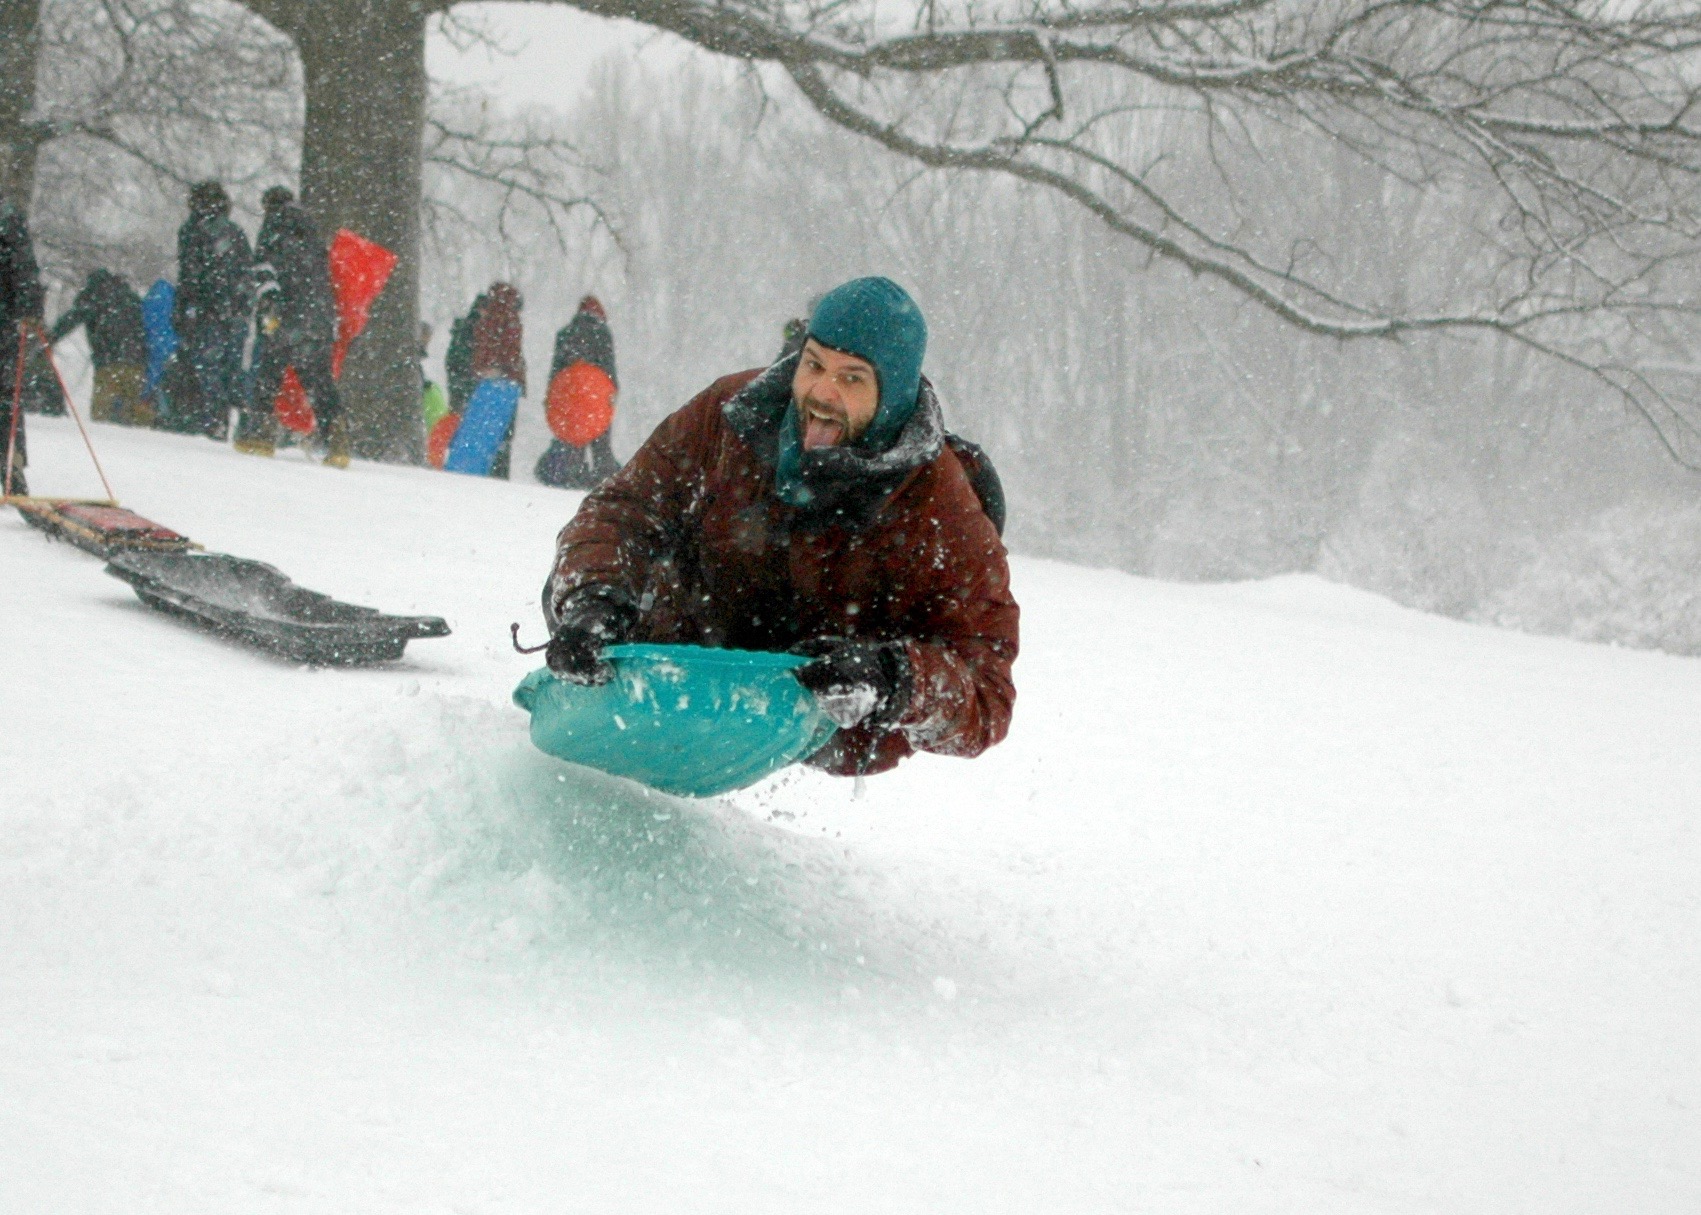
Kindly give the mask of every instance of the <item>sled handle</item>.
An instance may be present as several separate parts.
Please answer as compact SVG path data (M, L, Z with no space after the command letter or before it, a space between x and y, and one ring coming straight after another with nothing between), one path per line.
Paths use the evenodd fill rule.
M522 646L519 641L520 624L516 622L511 624L511 638L514 650L522 654L532 654L547 649L549 641L530 647Z

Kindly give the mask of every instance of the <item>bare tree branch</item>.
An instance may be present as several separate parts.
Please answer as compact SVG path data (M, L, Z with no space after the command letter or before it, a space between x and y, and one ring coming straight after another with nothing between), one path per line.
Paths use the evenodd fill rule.
M572 241L563 223L581 210L590 216L593 229L600 228L620 247L621 236L601 204L590 193L569 193L561 187L570 176L581 175L588 170L576 147L558 136L521 129L515 134L498 131L482 113L478 122L458 123L439 117L427 118L426 163L447 169L463 177L493 187L498 195L497 223L504 227L513 208L520 201L530 202L541 212L562 251L568 250Z
M1221 3L1077 5L1069 0L918 2L898 20L869 4L812 0L565 0L586 12L641 21L722 55L779 66L822 116L926 167L1000 174L1065 196L1156 257L1223 284L1305 332L1347 340L1442 331L1500 334L1589 373L1648 419L1674 451L1701 450L1701 413L1631 372L1637 338L1625 317L1658 313L1694 326L1701 308L1684 282L1701 241L1701 90L1692 63L1701 42L1701 11L1690 5L1534 0L1225 0ZM1275 126L1308 132L1373 167L1394 188L1445 192L1482 256L1459 270L1451 297L1392 308L1346 276L1325 227L1303 230L1261 205L1246 166L1260 164L1255 132ZM1222 185L1216 198L1181 197L1163 184L1171 160L1208 165ZM1185 122L1154 127L1149 112L1162 106L1187 115Z

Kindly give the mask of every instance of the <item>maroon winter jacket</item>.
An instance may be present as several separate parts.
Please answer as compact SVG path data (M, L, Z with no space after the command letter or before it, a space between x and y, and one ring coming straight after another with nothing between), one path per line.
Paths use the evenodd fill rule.
M526 386L526 372L523 351L523 331L520 313L521 301L518 291L507 283L495 283L489 291L475 321L472 343L471 371L476 378L500 376L517 383L523 391Z
M921 403L890 452L870 458L844 451L842 461L864 460L866 488L840 510L813 516L781 501L773 490L778 429L789 401L794 355L767 369L723 377L662 423L626 466L591 494L559 536L556 568L545 598L552 624L567 596L588 585L612 586L639 606L642 618L635 640L778 652L817 636L905 641L914 691L902 719L890 727L841 730L809 763L843 776L884 771L915 750L974 757L1006 736L1015 694L1010 668L1018 650L1018 608L1010 592L1006 552L957 459L943 444L943 422L931 388L924 379Z

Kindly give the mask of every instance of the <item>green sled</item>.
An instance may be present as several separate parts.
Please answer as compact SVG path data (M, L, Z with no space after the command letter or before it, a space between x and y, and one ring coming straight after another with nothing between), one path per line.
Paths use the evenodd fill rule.
M666 793L705 798L748 786L779 769L811 755L827 742L836 729L814 698L790 673L808 659L794 655L673 645L629 644L609 647L604 655L614 668L614 678L602 686L577 685L558 679L546 668L532 672L515 688L514 701L530 713L532 744L552 756L643 783Z

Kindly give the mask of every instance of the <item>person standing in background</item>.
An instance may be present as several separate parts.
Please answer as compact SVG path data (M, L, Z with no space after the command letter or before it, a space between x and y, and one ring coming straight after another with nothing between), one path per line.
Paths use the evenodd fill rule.
M450 412L448 400L441 385L430 379L427 364L433 330L429 323L421 322L417 362L418 372L421 384L421 415L423 430L428 440L437 424Z
M287 187L268 188L263 197L265 217L256 246L257 334L251 402L245 410L236 446L249 454L271 455L276 441L275 402L287 370L293 368L316 418L316 435L326 452L325 463L334 467L348 467L351 446L341 414L339 394L332 373L332 352L338 327L326 243Z
M253 253L244 231L230 219L231 200L221 183L206 180L190 188L189 216L178 232L179 275L173 320L199 388L199 405L196 417L174 417L172 429L205 434L221 442L228 436L231 412L244 406L243 354L253 302L252 281Z
M11 494L28 494L23 468L27 464L23 418L14 407L17 386L20 337L31 325L39 331L43 310L43 292L32 243L24 215L8 198L0 195L0 482L7 485Z
M573 319L557 333L546 402L546 419L554 438L535 466L534 474L541 484L570 489L593 489L621 467L611 451L611 428L618 385L613 337L600 301L593 295L584 296Z
M153 410L145 397L144 386L148 353L141 298L125 279L104 268L93 269L69 309L59 317L49 332L48 341L56 344L80 326L86 329L94 373L93 393L90 411L93 421L139 426L152 426Z
M441 469L446 466L451 448L477 383L472 372L473 334L487 297L481 293L474 300L467 314L453 319L444 359L446 397L441 413L433 407L427 409L426 462L431 467Z
M521 313L523 301L519 291L509 283L498 282L493 284L478 307L472 333L471 373L475 382L493 379L503 379L518 387L520 395L524 395L526 384ZM488 475L500 479L509 479L515 413L510 413Z
M463 415L477 380L472 370L473 336L487 296L481 293L474 300L467 314L453 321L445 357L445 374L450 410L457 415Z

